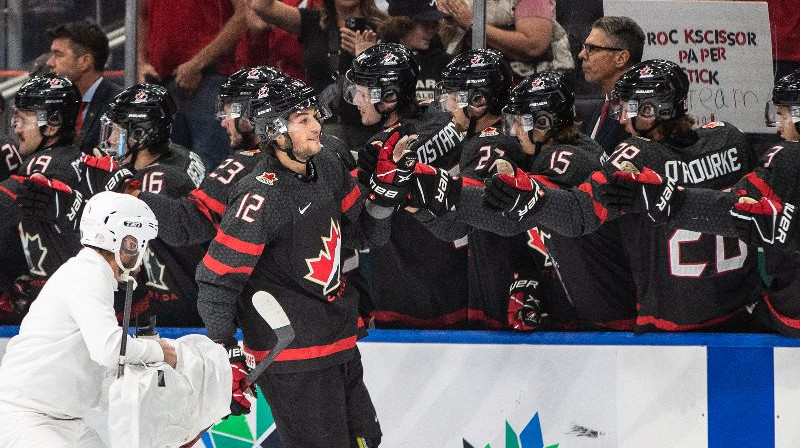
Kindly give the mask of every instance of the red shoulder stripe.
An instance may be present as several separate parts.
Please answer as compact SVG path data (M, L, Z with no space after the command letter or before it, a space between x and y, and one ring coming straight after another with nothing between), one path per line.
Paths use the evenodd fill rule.
M474 179L467 177L462 177L462 186L473 187L485 187L484 183L481 182L475 179Z
M210 270L218 275L222 276L234 274L244 274L249 276L253 272L253 267L248 266L234 267L230 266L215 259L209 254L207 253L203 259L203 264Z
M219 215L223 215L226 209L225 205L213 198L209 196L206 192L201 189L195 189L189 194L190 199L195 198L199 201L203 203L207 207Z
M220 229L219 229L215 238L215 241L237 252L250 255L259 256L262 254L265 246L264 244L256 244L247 242L226 234Z
M341 203L341 210L343 213L348 211L357 201L359 198L361 193L359 188L357 184L355 184L350 192L344 198Z
M757 188L762 195L767 198L776 202L783 202L774 192L767 182L762 179L754 172L751 172L744 176L751 184Z
M12 200L16 200L17 195L15 194L9 189L1 185L0 186L0 192L7 194Z

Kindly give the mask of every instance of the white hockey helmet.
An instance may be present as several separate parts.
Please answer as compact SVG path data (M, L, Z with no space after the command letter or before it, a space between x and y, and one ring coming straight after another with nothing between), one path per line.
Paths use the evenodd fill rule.
M113 253L117 264L123 272L123 279L130 271L134 270L140 265L149 240L156 238L158 231L158 225L155 215L143 201L130 195L105 191L94 195L86 204L80 221L81 245L103 249Z

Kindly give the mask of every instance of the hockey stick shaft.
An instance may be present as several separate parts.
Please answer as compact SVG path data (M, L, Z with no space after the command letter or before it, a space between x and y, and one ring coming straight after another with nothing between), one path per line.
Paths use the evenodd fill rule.
M124 371L125 357L126 353L132 303L132 297L134 286L134 281L132 278L128 277L126 284L125 300L123 312L122 332L118 367L117 378L123 377Z

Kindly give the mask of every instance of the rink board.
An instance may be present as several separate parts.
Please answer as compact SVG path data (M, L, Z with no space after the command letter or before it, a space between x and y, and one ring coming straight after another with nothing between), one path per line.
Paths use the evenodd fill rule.
M372 331L370 337L359 343L365 368L365 379L382 423L384 448L430 447L441 448L571 448L598 447L611 448L706 447L715 448L800 447L800 341L769 335L658 334L637 336L623 333L554 333L520 334L492 332ZM197 446L211 448L280 447L268 406L260 399L254 412L245 418L232 418L214 427ZM178 337L188 330L161 329L163 337ZM11 336L15 329L6 326L0 336ZM0 353L7 341L0 338Z

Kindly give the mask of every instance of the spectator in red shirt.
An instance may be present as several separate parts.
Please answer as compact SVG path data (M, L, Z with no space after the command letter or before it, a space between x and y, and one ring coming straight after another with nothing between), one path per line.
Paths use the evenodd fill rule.
M138 61L140 82L158 80L168 89L178 108L175 118L171 138L173 142L190 148L201 157L206 167L215 168L230 152L226 133L216 122L214 106L219 87L225 79L237 70L236 49L247 29L247 5L245 0L217 0L198 2L186 0L142 0L139 6L139 47Z

